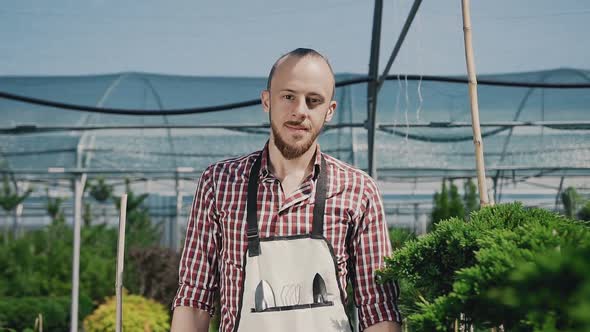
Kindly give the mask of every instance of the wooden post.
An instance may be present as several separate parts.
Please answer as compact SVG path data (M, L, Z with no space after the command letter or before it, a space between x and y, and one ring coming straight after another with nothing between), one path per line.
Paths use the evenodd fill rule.
M483 144L480 127L477 90L477 84L471 34L470 0L462 0L463 27L464 33L465 54L466 58L469 86L470 103L471 107L472 123L476 158L476 162L479 192L480 196L480 205L483 206L491 205L488 198L483 150Z
M120 217L119 224L118 245L117 249L116 282L116 332L122 332L122 303L123 277L125 242L126 212L127 204L127 195L126 193L122 195L120 203Z
M489 200L488 196L485 172L485 168L483 148L483 143L481 135L479 116L476 73L474 59L471 33L470 0L462 0L462 10L464 37L465 53L468 76L468 82L472 120L473 135L474 139L478 185L480 197L480 206L494 205ZM490 331L494 332L497 330L493 327Z

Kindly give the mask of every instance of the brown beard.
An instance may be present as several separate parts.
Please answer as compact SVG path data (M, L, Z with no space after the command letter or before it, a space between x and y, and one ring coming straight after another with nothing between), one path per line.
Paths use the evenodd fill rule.
M313 144L320 133L323 126L316 131L313 131L313 128L310 128L312 134L309 140L304 142L304 144L300 145L289 145L281 136L279 130L275 126L270 118L271 125L271 129L273 134L274 139L274 143L277 148L286 160L290 160L295 159L301 156L310 149ZM296 125L300 125L300 123L288 122L289 124Z

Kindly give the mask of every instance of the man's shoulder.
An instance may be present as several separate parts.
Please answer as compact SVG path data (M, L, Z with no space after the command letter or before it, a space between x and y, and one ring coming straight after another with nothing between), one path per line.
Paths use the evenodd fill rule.
M359 182L363 184L368 184L376 187L376 183L374 179L364 171L354 166L336 158L325 153L322 153L326 161L328 167L333 169L333 171L336 176L348 178L356 182Z
M244 175L248 174L250 168L261 151L256 151L248 154L221 160L209 165L203 173L203 176L217 178L224 175L231 174L235 174Z

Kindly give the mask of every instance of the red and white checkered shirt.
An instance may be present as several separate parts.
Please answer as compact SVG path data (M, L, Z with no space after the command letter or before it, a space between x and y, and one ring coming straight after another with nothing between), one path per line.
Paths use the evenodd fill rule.
M219 289L221 308L220 331L233 331L239 309L239 299L244 276L244 258L247 251L247 229L246 212L248 179L250 170L260 151L248 155L215 163L206 169L199 180L188 223L185 242L179 269L179 288L172 307L183 306L195 307L213 313L214 294ZM389 256L392 252L386 225L382 201L375 181L365 173L323 153L326 163L328 175L324 225L324 235L333 248L337 264L340 283L345 290L349 276L353 282L355 302L359 308L359 317L361 330L381 321L402 321L396 304L399 294L398 283L376 284L374 270L384 267L384 256ZM258 216L260 237L287 236L312 233L313 212L316 181L321 165L320 153L316 153L314 169L293 194L285 199L279 180L268 170L268 142L262 153L258 193Z

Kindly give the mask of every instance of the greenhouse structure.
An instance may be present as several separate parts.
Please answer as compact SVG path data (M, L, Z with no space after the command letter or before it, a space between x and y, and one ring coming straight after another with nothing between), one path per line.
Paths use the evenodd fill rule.
M180 77L142 73L122 73L109 75L70 77L2 77L0 83L5 98L0 99L2 114L1 140L2 172L23 192L30 188L35 190L16 211L18 228L36 227L49 222L45 208L47 197L74 197L76 185L102 178L121 192L127 178L136 192L149 193L148 205L152 215L167 225L164 243L177 248L197 179L206 166L214 162L260 149L268 137L268 120L256 98L267 82L265 78ZM587 179L590 166L590 116L586 108L590 100L590 71L564 68L544 71L484 76L479 77L480 116L490 197L499 202L516 199L552 209L560 209L558 197L562 190ZM441 179L463 179L476 177L468 94L465 78L400 75L388 75L380 91L376 114L374 154L375 176L382 187L390 223L419 229L429 211L432 193L439 188ZM338 74L336 98L339 104L336 115L319 138L322 150L346 162L368 171L367 76ZM69 218L74 215L74 198L63 201ZM108 214L116 221L117 211L113 205Z
M57 201L66 223L79 233L86 219L117 226L119 213L113 198L130 191L145 198L142 202L153 223L160 226L159 244L177 252L181 249L197 181L207 166L217 161L249 153L263 147L269 135L269 121L260 104L260 92L266 87L267 77L216 77L168 75L142 72L71 76L0 76L0 175L3 179L1 230L15 236L50 225L53 219L49 207ZM383 197L388 225L392 228L405 228L416 234L425 234L429 228L434 193L441 190L441 183L455 183L461 188L470 179L477 183L470 102L466 76L437 76L390 72L390 67L401 47L421 1L415 1L385 69L378 70L381 15L376 5L368 74L337 73L335 99L338 105L334 118L324 128L319 140L322 151L365 171L376 179ZM584 197L590 193L590 69L564 67L532 71L477 75L479 110L489 199L496 203L520 201L527 205L559 212L565 210L562 195L567 188L574 187ZM107 199L100 199L100 187L114 189ZM80 252L79 234L72 250Z

